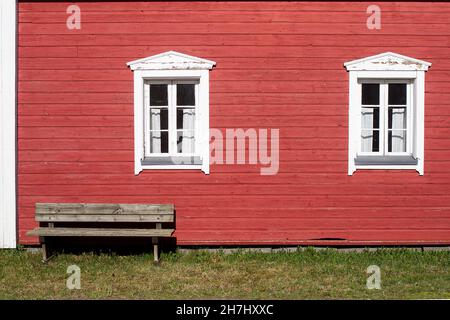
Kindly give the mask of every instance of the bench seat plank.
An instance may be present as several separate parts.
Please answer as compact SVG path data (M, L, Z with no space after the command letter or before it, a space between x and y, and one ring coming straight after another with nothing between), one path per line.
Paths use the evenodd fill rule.
M36 214L56 214L60 215L69 214L82 214L87 215L91 214L95 215L104 214L125 215L129 214L150 215L160 215L165 214L170 215L174 214L174 204L97 204L75 203L36 203Z
M44 227L40 227L35 229L28 232L27 235L34 236L72 236L76 237L81 236L104 237L170 237L173 233L175 229L130 229L108 228L64 228L56 227L52 228Z
M147 215L145 214L101 214L50 214L36 213L36 221L41 222L162 222L174 222L174 215L156 214Z

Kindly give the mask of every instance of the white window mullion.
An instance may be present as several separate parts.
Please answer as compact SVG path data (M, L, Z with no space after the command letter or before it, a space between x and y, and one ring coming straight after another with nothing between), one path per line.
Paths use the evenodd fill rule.
M388 147L388 108L388 83L384 80L380 85L380 119L380 153L385 156L387 155Z
M169 102L169 122L168 126L169 136L169 154L172 156L176 156L177 152L177 142L176 119L176 83L173 81L171 81L168 86L169 90L168 98Z

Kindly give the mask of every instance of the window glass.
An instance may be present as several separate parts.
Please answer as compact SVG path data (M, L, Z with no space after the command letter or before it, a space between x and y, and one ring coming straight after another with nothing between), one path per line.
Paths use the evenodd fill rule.
M177 129L194 129L195 123L195 109L191 108L177 108Z
M195 152L194 148L195 144L195 140L194 131L190 130L186 130L188 131L178 131L177 134L177 153L193 153Z
M177 105L180 106L195 106L195 84L177 84Z
M151 108L150 111L150 153L168 153L169 140L168 139L169 136L168 131L168 108Z
M379 152L379 130L362 130L361 135L361 151L364 152Z
M390 107L388 109L388 152L406 152L406 133L407 125L406 108Z
M371 108L363 107L361 113L361 128L366 129L371 129L376 128L374 129L379 129L380 119L380 115L379 108L377 107Z
M389 107L388 116L388 128L391 129L406 129L407 118L406 115L406 108L399 108Z
M376 83L372 84L364 83L362 85L362 105L379 105L380 101L380 85Z
M361 115L361 152L379 152L379 134L380 116L379 107L368 108L362 108Z
M153 106L168 106L168 85L166 84L151 84L150 87L150 105Z
M406 130L390 130L388 134L388 152L406 152Z
M388 92L389 90L388 99L388 104L391 105L406 105L407 101L406 86L406 84L402 83L403 84L397 83L390 83L389 85Z
M166 108L151 108L150 111L150 130L167 130L168 128L168 109Z
M150 153L168 153L168 132L166 131L154 131L150 132Z
M195 137L195 109L191 108L177 108L177 153L194 153Z

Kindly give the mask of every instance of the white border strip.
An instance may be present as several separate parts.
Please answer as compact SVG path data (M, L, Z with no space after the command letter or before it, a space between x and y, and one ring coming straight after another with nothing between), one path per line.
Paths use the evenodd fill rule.
M16 0L1 0L0 3L0 248L16 248L16 235Z

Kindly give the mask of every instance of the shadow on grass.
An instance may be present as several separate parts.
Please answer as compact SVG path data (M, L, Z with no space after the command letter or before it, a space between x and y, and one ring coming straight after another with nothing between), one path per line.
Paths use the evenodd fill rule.
M73 254L78 255L87 253L98 254L108 254L124 256L131 256L145 254L153 254L153 246L151 238L125 237L114 237L110 238L106 237L72 237L66 237L62 238L54 237L46 239L46 241L52 255L65 254ZM176 253L176 238L162 238L159 240L160 248L164 253Z

